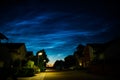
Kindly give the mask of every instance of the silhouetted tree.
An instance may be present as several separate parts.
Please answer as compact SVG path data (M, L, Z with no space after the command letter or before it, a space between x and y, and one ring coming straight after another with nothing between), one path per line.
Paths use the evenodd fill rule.
M38 58L38 54L41 53L42 53L40 61L41 60L42 60L46 62L47 64L49 61L49 60L46 53L44 49L43 49L39 51L38 51L36 55Z
M27 60L32 60L34 55L33 56L33 52L32 51L28 51L26 55Z
M82 57L83 55L83 51L85 47L86 46L84 46L81 44L80 44L76 47L76 51L74 53L75 56L77 54L78 57Z
M83 58L83 51L85 47L86 46L84 46L81 44L79 44L76 48L76 52L75 50L74 54L76 61L76 67L79 67L79 60L82 56Z
M64 61L62 60L56 60L56 61L53 66L54 68L58 70L62 70L64 67Z
M68 68L76 65L76 61L75 57L76 56L70 55L64 58L65 62L65 67Z
M46 53L44 49L41 50L36 53L36 56L39 62L38 65L40 67L41 71L44 71L46 67L46 63L50 62L49 61L49 60ZM40 56L39 53L42 53Z

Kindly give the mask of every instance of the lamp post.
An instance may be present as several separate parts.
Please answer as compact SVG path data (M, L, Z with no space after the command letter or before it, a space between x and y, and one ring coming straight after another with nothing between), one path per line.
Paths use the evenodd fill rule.
M39 56L40 56L44 53L41 52L39 53L38 54L38 67L39 65Z

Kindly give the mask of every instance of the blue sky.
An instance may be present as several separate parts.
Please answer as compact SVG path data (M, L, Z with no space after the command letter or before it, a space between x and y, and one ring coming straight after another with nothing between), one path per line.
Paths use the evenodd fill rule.
M6 2L2 3L8 5L1 6L0 9L1 13L0 17L0 32L4 34L9 38L9 42L24 42L28 51L33 51L35 55L37 53L36 52L44 48L50 60L50 64L57 60L61 59L63 60L66 56L71 55L73 54L77 46L77 45L81 44L94 43L98 42L99 43L107 42L108 41L119 36L120 36L120 33L118 29L119 25L119 14L117 13L118 9L117 4L113 2L108 4L101 1L97 2L90 2L92 1L87 2L83 2L73 1L69 2L65 1L64 2L60 1L45 1L41 2L37 0L23 1L24 0L20 1L14 0L11 4Z

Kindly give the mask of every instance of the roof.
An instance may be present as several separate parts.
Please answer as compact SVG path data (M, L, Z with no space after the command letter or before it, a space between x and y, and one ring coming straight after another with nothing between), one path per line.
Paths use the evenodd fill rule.
M22 43L0 43L0 45L9 49L17 49L26 44Z
M1 33L0 34L0 39L4 39L8 40L8 38L4 35Z
M26 57L27 56L33 56L33 51L27 51Z
M120 44L120 37L119 37L117 38L116 38L106 43L109 45L114 44L116 44L114 43Z
M87 44L87 45L92 47L95 51L96 49L96 53L98 53L102 52L108 48L110 46L114 44L120 44L120 38L115 38L117 39L114 39L108 42L104 43L99 43Z
M86 44L94 48L103 48L107 47L107 44L101 43L95 43L91 44Z
M95 51L94 55L95 54L99 54L98 53L104 52L104 50L109 46L105 43L94 43L92 44L87 44L87 45L92 47Z

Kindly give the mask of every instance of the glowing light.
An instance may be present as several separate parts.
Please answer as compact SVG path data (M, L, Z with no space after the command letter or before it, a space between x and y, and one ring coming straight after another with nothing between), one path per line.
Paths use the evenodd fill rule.
M41 51L39 54L38 52L38 56L42 55Z
M49 67L53 67L53 64L51 63L47 63L47 65L45 66Z
M42 60L45 62L46 62L46 60Z
M39 52L41 53L38 53L38 66L39 64L39 56L40 56L44 53Z
M82 63L80 61L79 65L82 66Z

